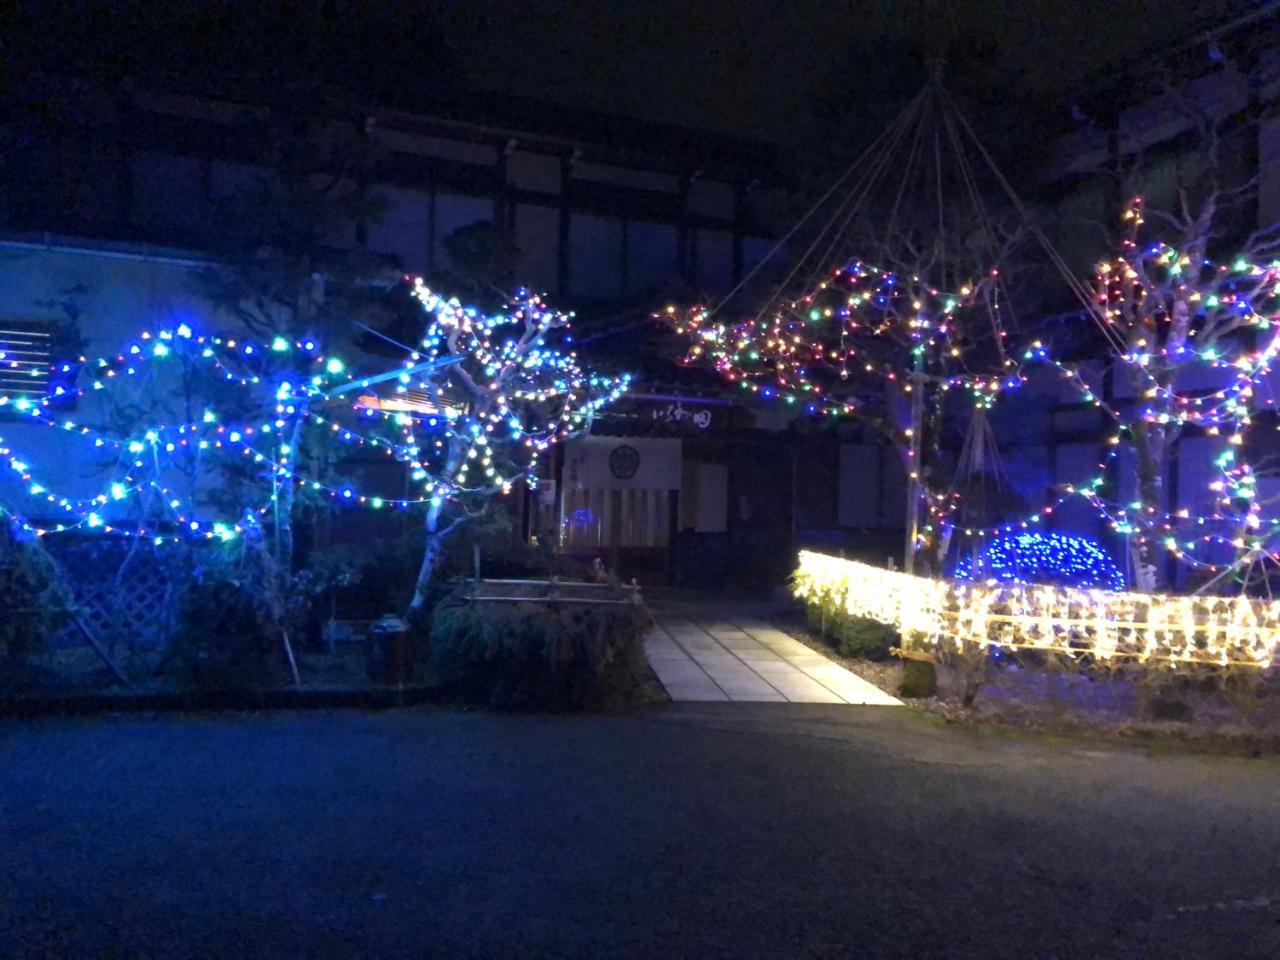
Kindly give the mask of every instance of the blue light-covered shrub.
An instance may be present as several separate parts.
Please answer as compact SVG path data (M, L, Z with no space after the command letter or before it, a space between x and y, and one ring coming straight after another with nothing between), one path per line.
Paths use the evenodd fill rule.
M973 581L995 581L1122 590L1126 584L1124 576L1102 544L1088 538L1051 533L1024 533L992 539L976 557L964 557L957 563L954 573L955 579Z

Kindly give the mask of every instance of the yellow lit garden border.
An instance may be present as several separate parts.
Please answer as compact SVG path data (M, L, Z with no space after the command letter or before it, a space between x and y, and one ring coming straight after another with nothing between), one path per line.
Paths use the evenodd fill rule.
M1174 596L1052 586L965 582L921 577L806 550L800 552L792 590L801 601L852 616L872 619L898 629L905 649L945 653L949 644L958 651L967 643L1005 648L1042 650L1110 660L1156 661L1268 668L1280 650L1280 602L1246 597Z

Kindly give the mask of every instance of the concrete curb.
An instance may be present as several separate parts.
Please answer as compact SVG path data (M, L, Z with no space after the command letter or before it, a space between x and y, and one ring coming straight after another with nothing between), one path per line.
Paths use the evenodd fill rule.
M449 700L436 688L417 686L347 690L300 690L296 689L118 694L105 694L0 698L0 717L25 717L150 712L196 712L359 709L371 710L395 708Z

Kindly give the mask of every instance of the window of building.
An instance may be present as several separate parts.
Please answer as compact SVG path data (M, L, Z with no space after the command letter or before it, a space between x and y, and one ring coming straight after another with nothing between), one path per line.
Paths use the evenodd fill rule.
M50 324L0 319L0 395L12 398L42 398L50 392L53 357L53 330Z

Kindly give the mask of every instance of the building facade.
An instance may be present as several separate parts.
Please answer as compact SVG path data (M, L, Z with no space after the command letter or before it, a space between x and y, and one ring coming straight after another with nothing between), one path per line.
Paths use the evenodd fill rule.
M334 198L361 198L325 238L337 249L359 248L388 257L408 274L428 274L448 267L447 239L457 231L476 224L489 224L510 251L512 273L524 283L567 302L643 303L672 288L710 295L723 292L772 246L762 211L778 184L769 151L755 144L543 106L512 116L422 115L387 109L324 105L291 111L186 92L121 86L107 91L70 78L45 79L37 119L7 130L13 182L5 192L3 228L10 234L63 236L204 250L219 206L263 179L270 156L262 146L288 126L286 139L325 155L306 158L317 176L331 176ZM513 113L506 101L476 105L476 111Z
M607 338L611 323L642 324L667 295L688 299L725 293L771 246L761 206L777 200L778 183L767 152L756 146L659 126L527 108L525 117L409 113L384 110L305 117L298 140L332 152L332 165L317 159L309 176L330 175L339 218L327 211L325 245L336 251L361 251L384 272L446 277L459 271L452 242L471 233L499 246L513 282L544 291L555 305L574 307ZM10 131L16 175L4 192L0 264L0 394L13 398L44 396L63 350L92 357L116 355L144 331L178 327L233 335L242 329L233 311L210 300L204 278L221 253L209 242L219 219L279 177L263 163L261 144L281 132L270 108L182 91L125 87L105 91L70 79L49 78L44 121ZM707 457L707 435L720 435L726 405L707 399L717 412L716 430L704 430L697 410L686 425L676 396L664 405L670 422L645 422L650 437L629 445L644 448L643 467L627 478L594 470L600 437L572 441L542 494L516 505L526 534L554 537L572 551L599 556L631 572L668 580L677 574L670 552L693 535L724 536L728 529L729 468ZM57 476L64 495L91 497L102 488L92 451L12 414L0 410L0 445L18 451L39 476ZM0 478L0 491L21 502L13 475ZM657 462L667 467L653 483L645 483ZM664 403L640 401L646 415ZM598 428L616 433L622 417ZM686 458L689 443L703 452Z

